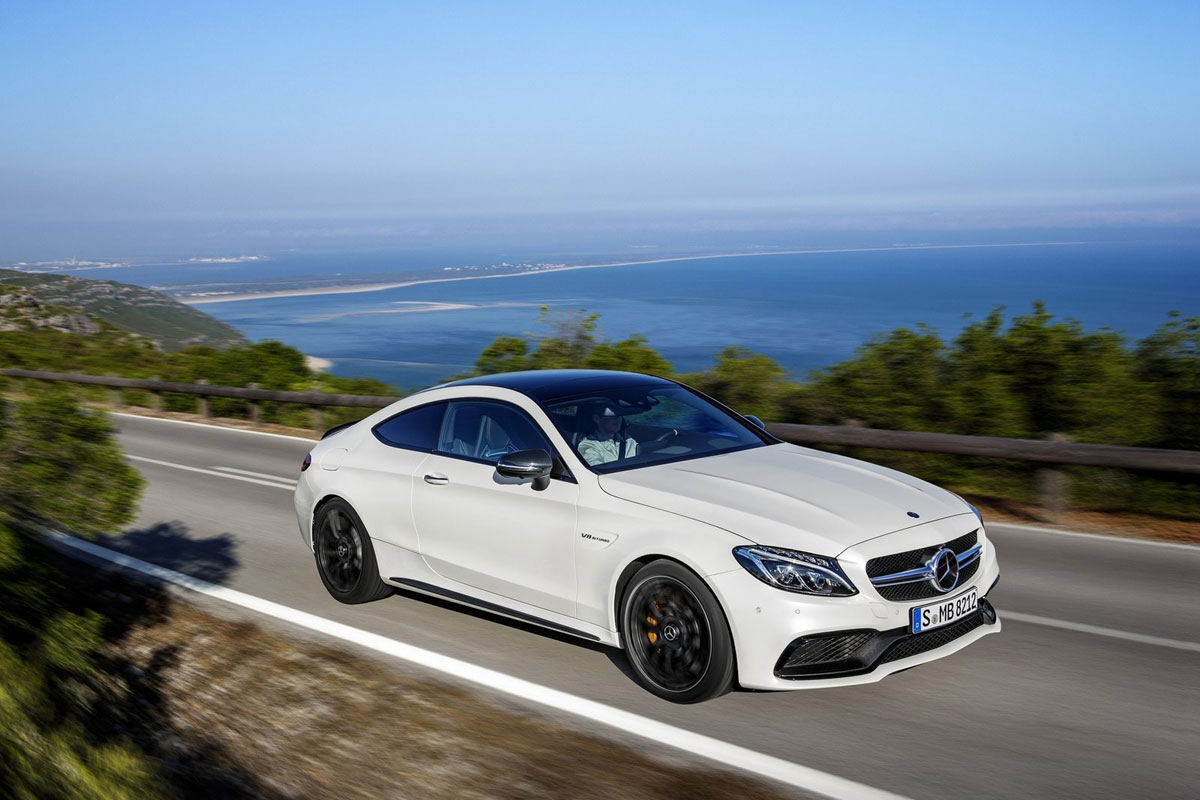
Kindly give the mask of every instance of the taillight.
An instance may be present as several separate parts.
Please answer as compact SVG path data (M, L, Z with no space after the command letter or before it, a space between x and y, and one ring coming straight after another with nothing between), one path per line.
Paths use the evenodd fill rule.
M311 452L305 455L300 468L300 471L303 472L307 470L311 464Z

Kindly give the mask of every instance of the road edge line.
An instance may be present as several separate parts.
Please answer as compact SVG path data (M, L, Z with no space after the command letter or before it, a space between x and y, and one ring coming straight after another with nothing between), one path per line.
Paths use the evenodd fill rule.
M106 411L109 415L145 420L174 423L219 430L279 438L307 442L313 445L320 440L318 435L314 432L314 438L308 438L299 436L263 431L252 430L219 424L152 416L120 411Z
M1200 652L1200 643L1191 642L1131 632L1083 623L1078 623L1035 615L1005 610L1001 615L1003 619L1088 634L1191 652Z
M998 528L1002 529L1006 528L1021 532L1045 534L1081 538L1104 541L1112 543L1124 544L1145 545L1163 548L1188 550L1194 552L1200 552L1200 545L1178 542L1136 538L1125 536L1069 530L1062 530L1037 526L995 521L984 524L986 529Z
M437 653L170 570L54 530L47 534L51 540L80 552L169 583L271 617L392 656L471 683L582 718L699 756L727 767L757 775L765 779L838 800L910 800L909 798L674 726L477 665Z

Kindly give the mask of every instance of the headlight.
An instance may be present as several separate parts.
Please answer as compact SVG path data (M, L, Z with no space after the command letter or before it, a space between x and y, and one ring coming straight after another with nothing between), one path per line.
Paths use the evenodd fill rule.
M779 548L760 546L741 546L734 549L733 553L738 562L753 575L764 582L781 589L800 593L824 596L848 596L856 594L856 590L835 559Z

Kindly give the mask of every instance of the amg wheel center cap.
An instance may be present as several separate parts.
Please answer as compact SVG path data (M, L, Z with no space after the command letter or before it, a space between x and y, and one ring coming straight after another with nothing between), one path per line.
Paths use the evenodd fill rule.
M339 544L336 551L338 558L346 558L348 551L348 547L344 544Z
M958 584L960 573L957 555L950 548L941 548L928 563L931 574L930 579L931 585L940 592L945 593L952 591Z
M678 638L680 631L676 625L672 624L667 624L662 629L662 634L664 639L669 642L673 642Z

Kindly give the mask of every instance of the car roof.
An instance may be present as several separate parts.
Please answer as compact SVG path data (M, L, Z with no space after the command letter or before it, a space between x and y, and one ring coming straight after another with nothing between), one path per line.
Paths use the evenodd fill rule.
M468 378L444 384L433 388L441 388L465 386L487 386L505 388L520 392L539 402L572 395L639 386L662 385L673 385L672 381L660 377L637 373L620 371L572 369L534 370L502 373Z

